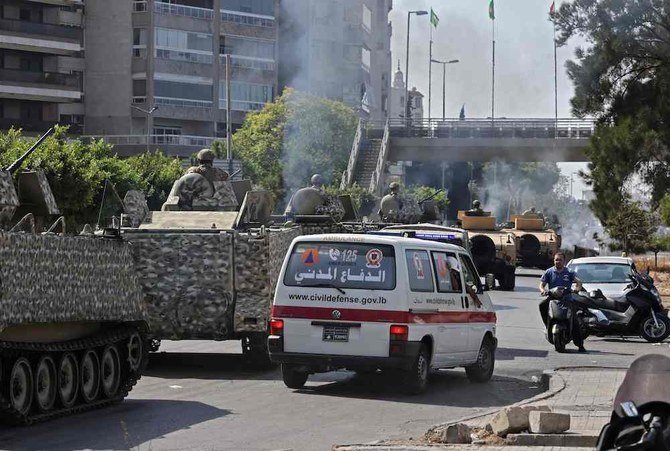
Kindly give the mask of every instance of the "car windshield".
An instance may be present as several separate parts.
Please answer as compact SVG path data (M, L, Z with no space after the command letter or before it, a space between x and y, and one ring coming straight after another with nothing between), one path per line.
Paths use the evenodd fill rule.
M301 286L308 287L329 286L335 288L344 288L378 290L390 290L395 288L395 262L394 247L386 245L334 242L300 242L294 246L290 256L283 283L287 286Z
M632 271L632 268L626 264L604 263L583 263L579 264L570 265L570 269L574 271L579 279L586 283L626 283L630 281L629 275Z

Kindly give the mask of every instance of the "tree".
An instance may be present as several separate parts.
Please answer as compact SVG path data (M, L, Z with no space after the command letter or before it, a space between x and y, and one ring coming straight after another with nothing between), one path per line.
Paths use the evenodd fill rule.
M65 140L67 127L57 127L55 134L50 137L24 162L23 167L40 169L44 171L61 213L66 217L68 230L78 230L86 223L97 223L99 208L105 207L105 214L119 214L120 204L109 191L103 206L103 193L106 179L112 182L121 197L128 189L138 189L149 194L149 202L153 202L153 206L160 205L165 199L172 183L183 172L178 161L164 156L158 152L134 157L125 160L117 157L111 145L106 144L101 140L86 143L80 140ZM29 148L33 141L23 138L20 130L11 129L5 133L0 133L0 167L5 167L15 160Z
M659 207L659 213L661 221L665 226L670 226L670 195L666 195L661 199Z
M243 125L234 135L234 157L242 160L245 171L256 183L274 193L277 199L285 201L289 193L307 184L312 174L321 173L329 183L339 183L342 172L346 169L357 124L356 113L342 103L320 98L287 89L284 93L273 102L268 104L260 111L248 114Z
M670 130L668 126L670 114L670 9L664 0L574 0L561 6L555 17L560 34L559 43L564 43L573 36L580 36L586 39L587 47L576 50L576 61L567 62L567 71L575 86L575 95L571 101L574 114L581 117L591 115L598 119L597 130L586 151L591 162L586 180L593 187L596 198L592 205L597 216L604 222L623 204L632 198L630 186L633 182L637 187L643 184L650 188L652 208L656 206L670 186Z
M641 208L640 204L633 202L627 202L619 207L619 209L611 215L607 224L605 230L611 241L609 245L610 250L622 250L627 253L632 252L643 252L649 249L652 244L653 237L657 227L656 221L653 215Z

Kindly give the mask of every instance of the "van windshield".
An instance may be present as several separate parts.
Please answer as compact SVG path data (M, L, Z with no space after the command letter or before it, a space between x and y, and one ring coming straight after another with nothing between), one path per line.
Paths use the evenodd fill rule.
M293 247L284 277L284 285L289 286L331 286L342 288L377 290L391 290L395 288L395 255L393 246L383 245L358 243L322 242L300 242Z

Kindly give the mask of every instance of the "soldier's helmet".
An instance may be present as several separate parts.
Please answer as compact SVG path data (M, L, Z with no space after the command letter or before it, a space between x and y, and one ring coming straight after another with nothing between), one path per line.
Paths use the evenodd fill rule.
M394 193L399 191L400 187L399 183L395 182L391 182L389 185L389 190Z
M314 174L311 178L311 184L314 186L320 187L321 186L324 184L324 180L322 176L319 174Z
M535 206L531 206L530 211L534 213L536 212L536 208Z
M201 162L213 162L216 156L214 152L210 149L201 149L197 154L197 159Z
M472 205L474 209L475 208L480 208L481 203L480 202L479 200L474 200Z

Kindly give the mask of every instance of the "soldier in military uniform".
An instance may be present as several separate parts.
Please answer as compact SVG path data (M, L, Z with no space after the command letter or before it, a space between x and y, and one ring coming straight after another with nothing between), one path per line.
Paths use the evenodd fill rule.
M379 215L383 222L392 222L397 221L403 207L403 203L400 197L400 185L396 182L391 182L389 185L389 193L383 197L380 203L380 208Z
M466 211L466 216L485 216L485 214L482 208L481 209L481 204L479 200L474 200L471 209Z
M213 162L216 156L212 150L208 149L202 149L197 153L198 166L193 166L188 169L186 173L196 173L202 175L212 184L212 188L214 189L214 182L227 181L229 177L228 172L219 168L213 167Z
M319 174L314 174L311 178L311 186L297 190L290 199L285 211L285 215L315 215L320 207L325 207L327 200L323 188L323 177Z
M536 208L535 206L531 206L529 209L525 210L522 214L525 216L533 216L537 214L536 212Z

